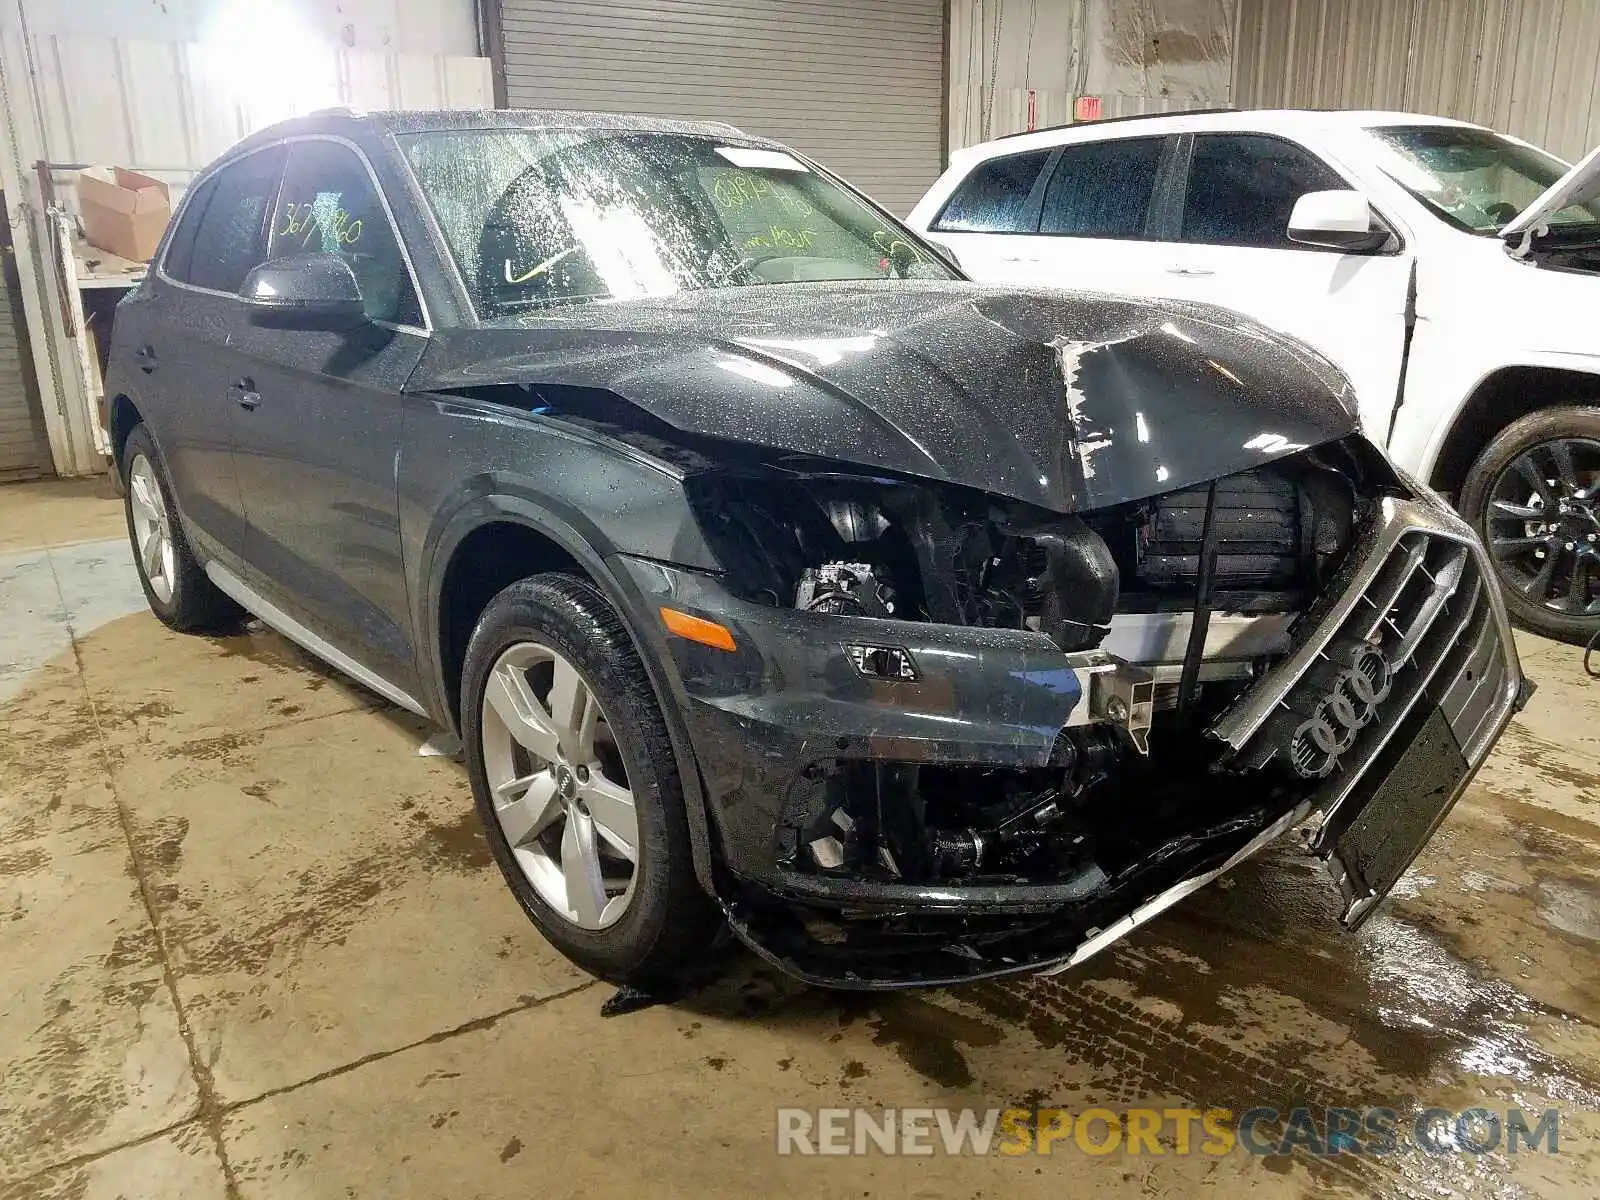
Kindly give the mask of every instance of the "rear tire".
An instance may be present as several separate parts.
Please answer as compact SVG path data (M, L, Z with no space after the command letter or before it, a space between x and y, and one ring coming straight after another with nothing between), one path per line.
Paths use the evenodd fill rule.
M136 568L150 609L166 626L180 632L214 631L236 626L245 616L243 610L211 582L193 554L185 535L154 442L142 423L129 432L120 460L126 520Z
M638 654L615 610L590 582L570 575L549 572L513 583L490 601L470 638L462 678L462 735L474 797L494 857L524 912L554 946L585 971L612 982L646 989L669 987L705 958L722 919L694 875L686 810L676 761L656 697ZM558 690L576 701L558 703ZM563 721L561 711L581 714Z
M1494 560L1508 612L1516 623L1540 635L1581 645L1600 632L1600 406L1543 409L1513 422L1492 440L1469 470L1462 489L1460 511L1483 539Z

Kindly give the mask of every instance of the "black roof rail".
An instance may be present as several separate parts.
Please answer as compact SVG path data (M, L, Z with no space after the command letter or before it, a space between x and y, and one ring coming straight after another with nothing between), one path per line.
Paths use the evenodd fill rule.
M996 141L1071 128L1082 124L1095 126L1171 117L1233 113L1244 111L1236 107L1225 106L1127 115L1118 117L1069 122L1002 135L987 141Z

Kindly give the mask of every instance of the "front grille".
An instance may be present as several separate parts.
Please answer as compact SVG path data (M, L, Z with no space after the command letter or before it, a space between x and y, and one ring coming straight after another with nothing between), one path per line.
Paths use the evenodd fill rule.
M1389 665L1389 691L1366 726L1360 730L1315 798L1318 805L1329 811L1343 801L1417 703L1426 695L1437 704L1439 683L1458 680L1466 669L1459 652L1464 642L1483 643L1490 653L1475 669L1488 675L1505 673L1505 660L1494 635L1492 606L1476 555L1468 544L1419 531L1404 534L1334 639L1364 642L1377 648ZM1465 749L1467 731L1452 718L1449 723Z
M1420 505L1394 503L1377 523L1363 531L1363 541L1339 579L1308 616L1289 657L1260 680L1217 724L1213 732L1236 748L1235 764L1246 769L1263 766L1277 756L1305 778L1319 780L1311 803L1326 814L1338 809L1420 701L1439 706L1467 761L1476 767L1514 705L1520 677L1483 552L1454 517Z

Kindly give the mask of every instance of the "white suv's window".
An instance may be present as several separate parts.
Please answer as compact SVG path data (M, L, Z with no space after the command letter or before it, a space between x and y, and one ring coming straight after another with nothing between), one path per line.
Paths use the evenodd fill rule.
M1202 134L1195 137L1181 224L1180 240L1193 243L1307 250L1287 238L1288 224L1296 201L1307 192L1346 189L1351 185L1306 149L1278 137L1248 134Z
M1090 142L1064 146L1045 191L1039 226L1039 233L1096 238L1137 238L1144 237L1165 137Z
M954 232L1033 233L1033 223L1027 220L1027 202L1040 173L1053 151L1048 149L991 159L981 163L962 181L931 226L932 230Z

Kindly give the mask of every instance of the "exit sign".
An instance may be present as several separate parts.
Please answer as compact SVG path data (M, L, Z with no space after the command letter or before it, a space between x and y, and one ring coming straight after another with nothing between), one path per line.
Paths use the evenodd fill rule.
M1080 122L1094 121L1101 119L1103 112L1101 97L1097 96L1083 95L1076 97L1074 105L1074 120Z

